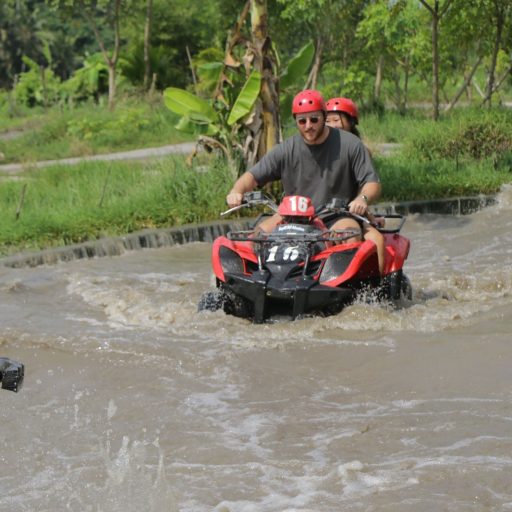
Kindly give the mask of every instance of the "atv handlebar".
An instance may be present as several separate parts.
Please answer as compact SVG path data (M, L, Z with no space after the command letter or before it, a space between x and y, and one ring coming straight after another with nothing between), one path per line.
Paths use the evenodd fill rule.
M277 213L278 207L276 203L267 195L261 191L252 191L244 194L242 203L223 212L219 215L224 216L246 207L262 206L267 206L271 208L274 213ZM316 212L317 215L324 213L348 213L348 203L342 199L338 198L334 198L324 205L320 206ZM365 217L356 214L350 213L350 216L363 223L370 224L372 223Z
M242 208L248 207L261 206L261 205L268 206L277 214L278 207L274 201L262 191L252 191L244 194L242 202L240 205L233 207L221 213L220 215L224 216L238 210Z
M405 218L401 215L397 214L376 215L388 219L398 219L398 227L391 228L387 228L379 226L372 222L366 217L349 212L349 204L346 200L339 198L333 198L327 203L319 207L316 211L316 215L328 213L336 213L348 215L361 223L373 226L383 233L398 233L405 222ZM274 213L278 213L278 206L273 199L262 191L253 191L244 194L242 203L223 212L219 215L224 216L247 207L264 206L268 206Z

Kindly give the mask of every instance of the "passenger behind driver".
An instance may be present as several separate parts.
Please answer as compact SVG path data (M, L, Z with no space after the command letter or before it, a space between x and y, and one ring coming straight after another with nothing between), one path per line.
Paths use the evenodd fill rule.
M357 128L358 120L358 110L356 104L348 98L340 97L331 99L326 102L327 115L326 118L326 124L332 128L338 128L351 133L360 138L360 133ZM379 269L381 276L384 272L385 258L385 249L384 236L373 226L365 225L363 236L365 240L371 240L376 244L379 265ZM368 212L367 216L371 222L376 223L377 219L372 214Z

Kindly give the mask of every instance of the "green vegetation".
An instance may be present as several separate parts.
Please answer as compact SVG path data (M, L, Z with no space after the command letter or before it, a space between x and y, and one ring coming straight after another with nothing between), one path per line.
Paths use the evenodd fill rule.
M167 158L143 164L131 163L86 162L75 166L54 166L33 172L22 179L0 181L0 201L3 219L0 228L0 254L10 253L18 250L76 243L101 237L125 234L140 229L191 223L218 218L218 214L225 206L224 199L231 180L226 166L213 163L205 173L201 167L193 169L186 166L182 158Z
M28 115L17 117L11 125L4 120L3 130L16 129L24 134L16 139L0 140L0 153L4 154L3 163L20 162L29 162L113 152L182 142L191 138L174 128L179 118L166 109L159 95L152 102L129 99L122 102L114 112L92 103L65 110L55 107L46 111L38 109L33 117Z
M465 109L448 116L441 125L432 121L427 121L418 125L414 131L405 137L406 145L406 151L411 157L424 161L430 161L443 158L455 160L464 159L479 159L492 157L497 161L512 150L512 110L493 110Z
M221 155L203 153L196 160L195 167L188 167L183 156L140 163L85 162L76 166L56 166L20 175L16 181L7 178L0 182L0 200L4 220L0 226L0 254L6 254L24 249L45 247L79 242L106 236L120 235L140 229L170 226L218 219L219 212L225 208L224 199L232 184L233 177ZM383 184L383 201L419 200L494 193L504 184L512 181L512 111L486 111L467 109L455 112L436 123L421 114L417 118L389 113L379 117L367 116L362 117L363 130L370 147L377 141L401 141L403 149L390 156L374 156ZM126 131L127 139L118 141L121 146L134 142Z
M219 219L219 211L225 209L224 199L231 186L232 177L226 164L220 161L211 161L206 171L204 166L189 168L181 157L163 159L143 164L131 163L85 162L76 166L57 166L33 172L23 179L0 181L0 203L2 207L3 220L0 226L0 254L7 254L26 249L34 249L80 242L107 236L121 235L141 229L173 226ZM502 184L512 182L512 155L502 161L496 170L492 159L463 162L457 168L454 161L444 159L412 163L409 157L399 154L389 157L377 157L376 162L383 184L383 201L419 200L493 193L498 191Z
M430 119L414 119L408 116L401 122L399 116L391 116L391 123L382 122L388 114L379 120L385 126L384 139L402 142L403 149L392 157L376 157L376 165L380 172L384 190L383 195L385 199L394 201L430 199L469 195L486 194L496 192L503 183L512 182L512 110L499 110L461 109L451 113L441 121L435 122ZM370 122L370 130L364 134L374 133L378 126L373 118ZM389 133L390 125L394 132Z
M457 167L453 161L441 159L428 162L415 162L405 155L398 155L391 157L377 157L376 163L383 185L383 191L382 200L390 202L447 198L461 196L472 196L482 194L491 194L497 192L503 184L512 182L512 154L498 169L494 169L494 163L492 159L468 162Z

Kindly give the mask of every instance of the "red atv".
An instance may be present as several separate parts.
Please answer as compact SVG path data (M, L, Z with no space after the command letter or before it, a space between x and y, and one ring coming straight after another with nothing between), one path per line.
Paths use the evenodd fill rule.
M384 276L379 275L376 247L373 241L349 241L360 234L359 229L329 230L323 222L343 216L353 217L362 225L370 220L349 213L345 202L335 198L316 212L309 198L298 196L286 196L278 208L273 200L260 191L245 194L243 203L220 215L225 215L241 208L267 206L282 216L283 220L270 234L253 229L246 231L233 231L214 240L212 251L212 263L218 289L203 294L198 306L198 311L223 309L227 314L250 319L255 323L261 323L274 316L286 315L294 319L311 314L329 315L338 313L346 305L351 302L362 289L373 289L379 299L396 301L405 298L412 299L411 285L402 268L409 252L410 241L398 233L405 222L403 215L383 215L384 227L377 227L384 236L386 251Z

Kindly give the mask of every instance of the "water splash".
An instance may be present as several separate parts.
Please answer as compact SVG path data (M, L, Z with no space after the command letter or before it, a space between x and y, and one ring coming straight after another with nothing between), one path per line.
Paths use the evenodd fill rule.
M164 457L157 440L152 443L136 441L130 442L129 436L123 436L122 444L117 453L113 452L109 439L102 451L106 472L105 484L103 488L99 489L98 512L123 512L134 511L157 512L178 512L176 500L165 475ZM158 463L156 467L147 463L149 446L159 451Z

